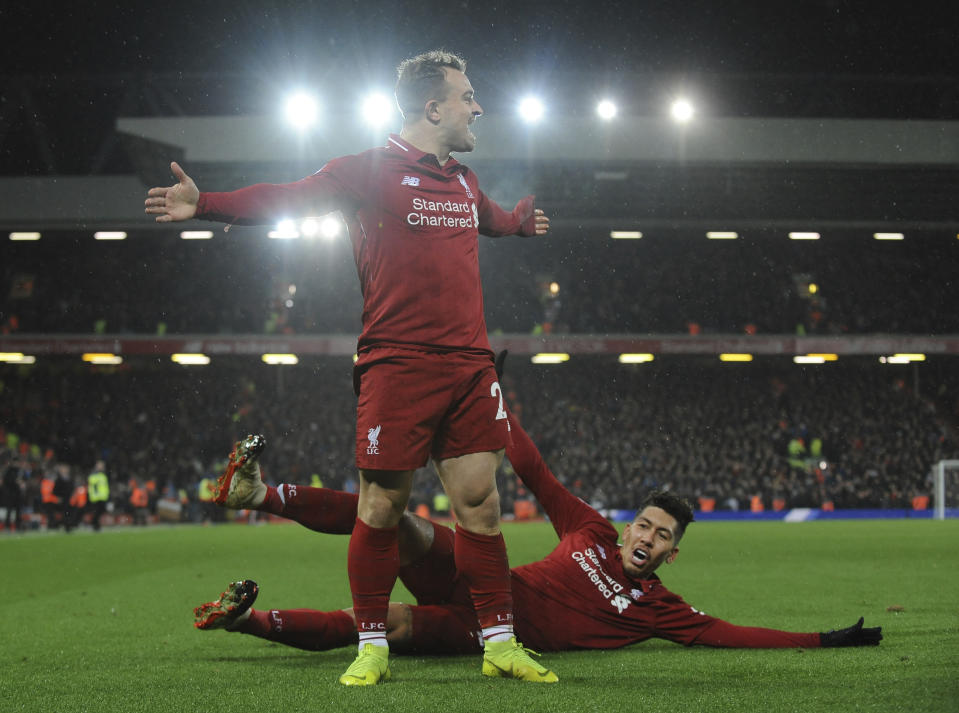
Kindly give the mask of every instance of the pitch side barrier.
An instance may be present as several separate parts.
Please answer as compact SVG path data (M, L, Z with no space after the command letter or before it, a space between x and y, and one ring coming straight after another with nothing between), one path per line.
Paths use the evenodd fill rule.
M805 522L819 520L910 519L933 519L935 514L933 509L914 510L910 509L839 509L830 511L808 508L795 508L778 511L753 512L749 511L725 511L703 512L696 511L695 516L696 521L764 521ZM604 516L615 522L630 522L635 518L637 510L601 510ZM959 508L945 508L945 518L959 518Z

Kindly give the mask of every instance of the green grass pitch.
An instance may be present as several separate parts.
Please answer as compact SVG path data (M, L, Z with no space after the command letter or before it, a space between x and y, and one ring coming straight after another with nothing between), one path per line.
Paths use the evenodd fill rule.
M368 689L344 689L335 681L356 654L352 647L321 653L304 652L243 635L193 629L192 607L217 596L232 579L253 578L261 584L259 607L335 609L350 605L345 570L347 538L317 535L295 525L180 527L0 537L0 710L53 712L236 711L506 712L655 711L959 711L959 522L901 520L803 523L702 523L691 526L676 563L659 571L666 584L697 608L736 623L815 632L850 625L861 615L885 631L879 648L759 651L688 648L655 640L617 651L548 653L546 660L562 679L553 687L482 678L479 658L393 658L393 681ZM512 564L522 564L549 552L556 539L548 523L505 525Z

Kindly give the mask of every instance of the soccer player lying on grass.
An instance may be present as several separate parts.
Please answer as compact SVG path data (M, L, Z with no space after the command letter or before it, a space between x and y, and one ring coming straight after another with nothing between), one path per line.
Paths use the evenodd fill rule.
M546 558L511 570L516 634L522 644L541 651L615 648L657 637L683 644L722 647L765 648L878 645L882 628L863 628L863 618L851 627L826 633L799 633L735 625L698 611L665 587L655 572L662 563L673 563L678 553L678 544L694 514L686 501L669 492L652 493L620 536L606 518L561 486L517 420L510 415L513 443L506 451L514 470L541 503L561 541ZM406 512L400 526L400 578L419 604L390 603L387 629L391 649L398 652L441 654L477 653L481 648L479 628L466 583L454 568L452 529ZM237 445L218 487L217 503L234 509L252 508L289 518L317 532L348 535L355 521L357 495L287 483L275 488L263 484L256 459L266 441L253 435ZM353 610L253 610L258 588L254 581L233 582L218 600L195 608L195 627L202 629L222 628L317 652L358 643Z

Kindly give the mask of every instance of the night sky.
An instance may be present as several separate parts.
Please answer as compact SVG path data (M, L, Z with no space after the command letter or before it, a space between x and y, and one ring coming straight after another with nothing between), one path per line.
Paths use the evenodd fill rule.
M217 115L270 112L281 93L296 85L330 88L327 103L346 105L344 86L391 89L398 61L436 46L457 51L469 61L468 72L487 113L505 112L521 91L541 91L552 97L551 112L590 111L585 90L610 86L624 103L624 113L654 115L665 105L652 89L653 81L692 88L706 116L819 117L955 120L959 114L959 45L950 3L829 0L779 2L698 0L578 2L426 1L411 3L367 0L303 3L257 0L146 3L141 2L41 2L0 4L0 37L4 57L0 74L0 175L15 175L130 171L119 151L105 147L117 116L152 116L153 105L135 90L162 76L179 113ZM210 77L232 77L230 85L211 86Z
M479 66L508 62L531 63L557 71L578 66L601 71L738 72L954 75L959 67L955 20L950 17L949 2L852 2L848 0L801 0L790 2L723 2L702 0L659 2L516 2L460 0L409 3L374 0L301 3L240 0L236 2L92 3L4 3L0 11L4 74L139 71L253 71L328 63L391 67L406 55L441 45L461 52Z

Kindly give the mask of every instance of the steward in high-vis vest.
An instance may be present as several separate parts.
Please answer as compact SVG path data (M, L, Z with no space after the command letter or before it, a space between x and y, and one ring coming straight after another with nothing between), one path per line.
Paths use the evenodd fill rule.
M108 478L104 471L104 461L97 461L93 472L88 475L87 482L87 496L91 511L91 523L95 531L100 531L100 519L105 510L110 497L110 490Z

